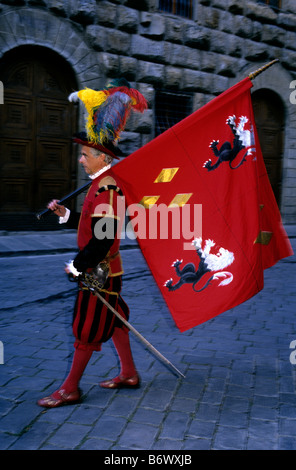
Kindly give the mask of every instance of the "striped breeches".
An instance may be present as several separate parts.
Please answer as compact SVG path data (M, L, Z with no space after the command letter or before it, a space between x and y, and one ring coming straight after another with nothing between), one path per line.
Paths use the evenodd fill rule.
M122 323L108 308L105 304L86 288L80 286L75 305L73 317L73 333L75 337L74 347L86 350L101 350L101 343L108 341L113 334L115 327L121 327L126 328ZM121 289L121 276L109 277L105 286L100 292L100 295L122 316L128 321L129 315L129 308L120 295Z

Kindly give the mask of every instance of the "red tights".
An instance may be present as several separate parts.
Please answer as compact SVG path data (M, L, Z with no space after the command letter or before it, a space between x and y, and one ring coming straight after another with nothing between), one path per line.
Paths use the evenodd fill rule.
M129 334L127 330L122 328L115 328L112 338L112 340L117 351L119 357L121 370L119 374L126 378L133 377L136 373L136 371L130 347ZM92 355L92 350L75 349L74 355L70 372L64 382L59 389L63 389L66 393L70 393L78 389L79 383L85 369Z
M112 338L112 340L117 351L120 360L120 364L121 368L120 373L123 377L128 378L137 374L136 369L134 363L130 346L129 336L129 332L125 329L121 328L115 328Z

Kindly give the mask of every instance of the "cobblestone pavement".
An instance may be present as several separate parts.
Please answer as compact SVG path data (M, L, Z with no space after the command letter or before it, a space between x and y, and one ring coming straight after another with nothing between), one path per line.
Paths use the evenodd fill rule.
M288 450L296 449L296 400L295 389L296 365L292 341L296 340L295 293L296 269L295 255L280 262L265 273L265 288L261 293L243 304L181 335L175 327L139 249L127 240L123 245L122 255L125 269L123 295L131 309L131 323L185 375L185 379L175 375L160 362L131 334L131 343L137 366L142 379L142 387L136 390L105 391L98 386L100 380L118 373L118 365L112 342L105 343L100 353L94 353L81 382L83 403L50 410L41 409L36 403L37 399L54 390L62 381L70 365L73 349L71 318L76 286L68 282L62 271L64 262L71 258L75 245L75 234L62 232L58 233L2 233L0 237L1 298L0 315L0 341L4 355L0 369L0 449L5 450L136 450L199 450L245 449ZM296 227L287 227L294 250L296 250Z

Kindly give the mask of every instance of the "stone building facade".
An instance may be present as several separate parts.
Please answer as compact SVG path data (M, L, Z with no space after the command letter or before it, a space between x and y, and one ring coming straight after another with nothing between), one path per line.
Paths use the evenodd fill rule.
M133 115L123 135L121 146L127 155L155 137L155 102L158 91L190 96L192 112L270 60L279 59L278 63L254 80L253 93L255 113L258 107L258 127L264 141L263 151L271 177L274 181L280 208L285 223L296 223L296 4L294 0L282 0L279 10L254 0L192 0L192 19L161 11L159 0L0 0L0 79L4 86L4 102L0 107L1 170L0 177L2 190L0 216L2 231L18 213L25 220L23 216L39 209L49 197L58 197L84 181L68 139L73 131L83 128L83 110L66 102L68 93L86 86L100 90L110 78L123 76L141 91L149 102L149 110L142 115Z

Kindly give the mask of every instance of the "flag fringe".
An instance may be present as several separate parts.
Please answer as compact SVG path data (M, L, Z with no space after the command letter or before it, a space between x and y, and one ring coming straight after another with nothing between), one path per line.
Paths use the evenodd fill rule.
M264 71L268 68L275 64L275 63L279 62L279 59L276 59L272 61L263 66L257 70L249 74L249 77L252 81L255 78Z

